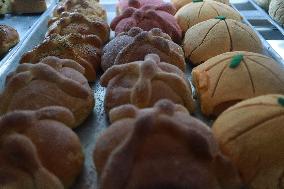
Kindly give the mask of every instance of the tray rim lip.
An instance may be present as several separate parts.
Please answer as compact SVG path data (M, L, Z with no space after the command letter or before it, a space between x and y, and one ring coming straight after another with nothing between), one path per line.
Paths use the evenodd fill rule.
M0 61L0 78L3 73L3 71L1 70L6 70L6 67L10 66L8 65L7 65L18 51L20 50L22 46L27 40L34 32L37 28L37 27L45 17L49 15L50 11L54 9L55 5L57 5L59 1L60 0L51 0L51 2L49 6L39 17L31 27L26 32L26 33L20 42L11 49ZM4 66L4 69L3 68Z

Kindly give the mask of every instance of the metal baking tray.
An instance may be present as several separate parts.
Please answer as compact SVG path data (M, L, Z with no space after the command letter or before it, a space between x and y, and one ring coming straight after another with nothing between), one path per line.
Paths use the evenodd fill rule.
M22 45L25 40L29 35L34 28L38 21L47 16L47 12L52 9L58 1L59 0L46 0L47 7L47 11L43 13L39 14L27 14L19 15L7 14L3 16L0 17L0 24L2 24L10 26L16 29L19 34L20 40L20 42L8 52L2 56L0 56L0 65L1 65L13 56Z
M84 150L85 156L85 161L83 170L77 181L71 189L94 189L98 188L97 175L95 167L92 159L93 155L93 151L97 137L109 124L107 117L104 111L104 104L105 88L101 87L100 83L98 78L96 82L91 84L95 96L96 104L93 111L82 126L74 130L79 136ZM15 69L22 55L33 48L42 41L43 41L45 33L47 30L47 23L50 16L52 12L52 7L42 15L29 33L25 40L19 45L18 49L10 58L5 60L0 66L0 88L2 89L4 85L7 74ZM101 4L104 6L108 13L108 24L115 17L116 13L116 9L115 4L118 0L100 0ZM262 35L258 31L258 34L262 40L263 44L266 48L266 53L275 59L280 63L284 65L283 59L270 45ZM198 109L194 116L204 121L209 125L211 125L213 121L205 118ZM239 0L232 0L232 6L238 10L241 3L235 1L241 1ZM190 72L192 68L189 64L187 67L186 75L189 80L191 80ZM241 11L243 17L247 18L243 11ZM246 19L243 21L249 24L249 23ZM102 75L100 73L98 76ZM283 46L282 51L284 50Z

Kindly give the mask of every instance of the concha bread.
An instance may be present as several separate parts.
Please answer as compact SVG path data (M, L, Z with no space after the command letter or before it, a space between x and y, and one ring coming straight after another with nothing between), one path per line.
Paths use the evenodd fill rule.
M44 12L47 8L47 6L45 0L10 0L11 2L11 9L12 13L20 14L29 13L40 13Z
M171 1L176 8L178 10L184 6L190 3L195 1L196 2L200 2L203 0L171 0ZM229 3L230 5L229 0L215 0L213 1L221 2L221 3L229 5Z
M113 66L105 72L101 78L101 86L107 87L104 104L105 103L105 111L108 112L113 108L125 104L133 104L140 108L152 107L158 100L166 98L171 100L175 103L184 105L190 112L194 112L194 106L190 84L185 79L183 72L181 71L175 66L161 61L158 55L154 54L147 54L144 61L137 61L126 64Z
M119 15L123 13L127 8L132 7L137 8L137 9L141 7L146 5L155 6L159 6L165 3L164 2L163 0L118 0L118 2L116 6L117 8L117 14Z
M76 120L74 124L69 127L73 128L79 126L87 117L93 109L94 103L93 93L87 81L79 70L74 69L79 66L79 69L84 69L74 62L69 60L60 61L57 57L52 60L48 60L44 59L42 62L35 64L21 64L14 72L10 74L6 81L6 85L0 97L0 115L17 110L36 110L40 108L54 105L66 107L72 111Z
M283 155L284 153L284 143L283 139L284 133L284 95L266 95L244 101L230 108L220 115L213 125L213 131L214 135L218 141L221 149L233 162L238 169L243 180L248 187L249 188L265 189L267 188L280 189L284 187L283 169L284 161Z
M276 21L281 25L284 26L284 1L282 0L271 0L271 2L269 6L269 15Z
M263 47L261 41L255 32L252 28L240 22L231 19L227 19L223 16L219 16L218 18L205 21L195 25L186 31L184 40L183 47L186 57L190 60L192 64L197 65L202 63L213 57L221 54L226 52L237 51L246 51L259 53L263 53Z
M110 154L101 175L101 189L108 189L159 188L185 188L238 189L241 187L240 180L236 171L229 160L222 155L219 150L211 131L206 125L190 116L183 107L174 105L171 101L160 101L154 107L149 109L139 110L134 106L124 105L115 110L115 114L119 117L99 140L101 140L96 147L101 148L105 145L99 146L103 143L112 145L112 139L117 137L117 131L121 127L128 127L127 133L122 136ZM94 151L98 153L101 151Z
M79 138L68 126L72 125L75 121L73 115L68 109L61 107L47 107L33 111L15 111L5 115L0 118L0 135L1 147L6 141L6 149L1 148L0 155L4 155L4 159L9 161L9 164L4 164L10 171L15 173L16 180L11 180L10 177L7 181L8 185L16 186L23 182L21 176L24 174L28 182L32 180L36 182L36 189L41 188L52 188L59 189L60 183L56 182L56 178L49 176L44 168L59 178L65 188L69 188L74 182L81 171L83 164L84 158ZM13 159L9 158L14 151ZM1 173L3 164L1 164L0 175ZM25 184L18 188L24 188ZM0 156L0 163L2 159ZM18 159L22 157L25 159ZM34 179L30 177L35 176ZM25 189L32 189L28 187ZM45 175L39 175L44 173ZM3 183L1 179L1 185Z
M269 8L269 7L271 0L254 0L258 5L267 11Z
M231 7L225 4L215 1L208 0L199 2L193 2L188 4L183 7L175 14L175 19L176 17L177 21L183 32L185 32L194 25L207 20L212 19L220 15L225 16L226 16L226 18L235 20L240 21L242 20L242 16L236 11Z
M35 63L39 62L43 59L48 56L55 56L64 59L71 59L77 62L85 68L85 72L84 74L89 81L95 81L96 77L96 69L100 68L101 58L101 49L100 51L101 45L101 41L96 35L92 35L84 36L80 34L71 33L71 34L63 36L56 34L54 34L47 38L40 44L32 50L24 54L21 59L19 63Z
M201 108L202 112L206 115L217 115L219 114L229 107L243 100L267 94L276 93L284 94L284 70L283 66L272 59L263 55L249 52L228 52L210 59L204 63L194 68L192 72L193 82L200 100Z
M20 38L18 32L13 28L9 26L5 25L0 25L0 56L1 56L7 52L14 46L19 42Z

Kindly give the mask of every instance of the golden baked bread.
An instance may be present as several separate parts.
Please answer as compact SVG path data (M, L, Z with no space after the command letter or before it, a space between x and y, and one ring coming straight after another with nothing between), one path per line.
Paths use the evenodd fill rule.
M118 35L120 33L129 31L132 27L138 27L144 30L144 31L148 31L154 28L159 28L165 33L169 35L174 42L180 44L182 40L182 33L181 29L176 20L174 16L176 10L171 3L164 3L160 5L145 5L139 8L130 7L125 10L122 14L114 18L111 23L110 26L113 31L115 31L115 35Z
M225 189L239 189L242 185L235 169L227 158L222 155L212 134L210 129L205 124L190 116L184 107L176 105L171 102L166 100L162 100L155 104L153 108L139 110L135 106L127 105L122 106L114 110L113 115L117 118L110 128L103 133L98 140L94 155L95 161L97 156L106 155L107 161L103 169L100 180L102 189L130 189L145 188L149 189L160 188L180 188ZM110 150L107 154L103 154L108 145L112 146ZM123 129L125 133L119 129L124 127L128 127L128 129Z
M77 62L85 68L85 75L88 81L94 81L96 78L96 69L100 68L101 45L101 41L96 35L83 36L79 34L71 34L63 36L57 35L59 34L54 34L47 38L40 44L32 50L28 52L23 55L20 61L22 63L36 63L40 61L44 58L48 56L54 56L65 59L71 59Z
M192 74L193 83L200 100L201 108L202 112L206 115L217 115L229 107L240 101L250 98L266 94L277 93L284 94L284 67L270 58L259 54L248 52L228 52L230 53L225 53L210 59L204 63L194 68Z
M0 175L1 180L0 183L0 188L10 189L64 189L63 185L58 178L51 173L45 168L44 168L39 159L36 148L32 142L26 137L20 134L13 134L1 138L0 147L0 166L1 164Z
M231 7L225 4L216 1L206 0L207 1L197 2L193 2L188 4L183 7L175 14L175 19L176 17L177 21L183 32L185 32L194 25L207 20L212 19L220 15L226 16L229 19L233 19L238 21L242 21L242 16L236 11Z
M87 117L92 111L94 104L93 92L92 91L83 75L74 68L79 65L69 66L69 64L64 64L64 62L56 61L52 63L45 63L48 61L44 60L36 64L22 64L12 73L8 76L4 90L0 97L0 113L1 115L11 111L20 110L36 110L43 107L56 105L65 107L72 111L76 120L74 124L69 127L73 128L79 126Z
M271 1L272 0L255 0L256 3L261 7L267 11L269 9L269 5Z
M149 31L144 31L139 28L135 27L127 32L119 34L119 35L108 43L103 49L102 61L101 65L103 70L105 71L112 66L115 65L123 64L139 60L144 60L145 55L152 53L158 54L163 62L166 62L174 65L178 67L183 71L185 71L186 66L184 58L184 54L182 48L171 40L170 36L164 33L160 29L156 28Z
M137 61L121 65L115 65L106 71L101 78L101 86L107 87L104 104L105 103L105 111L108 112L113 108L125 104L133 104L140 108L152 107L158 100L166 98L171 100L175 103L184 105L190 112L194 112L194 105L190 85L186 80L182 71L175 66L164 62L161 62L159 56L155 54L147 54L144 61Z
M240 22L231 19L227 19L223 16L219 16L218 18L205 21L195 25L186 31L184 40L183 47L186 57L190 60L192 64L197 65L202 63L213 57L221 54L226 52L237 51L246 51L259 53L263 53L263 47L261 41L255 32L252 28Z
M17 31L13 28L9 26L5 25L0 25L0 56L1 56L7 52L14 46L19 42L19 35Z
M281 25L284 26L284 4L283 0L271 0L271 3L269 5L269 15L276 21Z
M178 10L184 6L192 2L201 2L204 0L171 0L171 1L176 8ZM215 0L213 1L221 2L221 3L229 5L229 3L230 5L229 0Z
M248 186L248 188L266 189L267 188L280 189L284 187L283 168L284 161L283 157L284 151L284 143L283 139L284 133L284 95L266 95L244 101L230 108L220 115L213 125L213 132L220 145L221 150L230 157L233 162L238 168L243 180Z
M98 36L103 43L106 43L109 39L110 33L110 29L107 23L100 19L89 19L82 14L80 13L73 13L65 12L63 13L62 13L59 19L51 24L47 32L46 36L50 36L52 34L67 35L71 33L78 33L82 35L94 35Z
M11 0L11 10L12 12L17 14L30 13L40 13L44 12L47 8L45 0Z
M0 0L0 15L6 15L4 14L8 13L12 11L10 10L11 8L11 4L10 0Z
M107 20L107 16L106 12L101 5L100 5L98 1L90 0L65 0L61 2L60 2L54 10L53 15L55 17L60 17L60 15L64 12L76 12L81 13L90 19L95 19L98 17L106 21Z
M6 147L10 143L10 148L1 148L6 160L10 161L9 169L13 172L13 168L16 171L14 176L20 176L28 173L30 178L32 177L31 173L36 173L34 181L38 182L36 189L41 187L44 189L48 187L51 189L54 186L60 186L60 184L52 181L56 181L56 178L50 176L44 168L59 178L65 188L69 188L74 182L81 171L83 164L84 158L81 145L78 137L71 129L67 127L73 124L75 120L72 114L68 109L61 107L48 107L33 111L17 111L9 113L0 118L0 141L6 143ZM15 159L15 153L13 159L8 157L15 151L17 158L21 158L21 154L25 156L24 159ZM18 178L15 182L23 182ZM13 185L18 184L8 180ZM46 175L37 175L43 173L43 170ZM49 180L37 180L41 178ZM32 167L28 167L31 163ZM18 144L20 139L21 143ZM56 189L61 187L55 187ZM44 183L48 181L49 183Z

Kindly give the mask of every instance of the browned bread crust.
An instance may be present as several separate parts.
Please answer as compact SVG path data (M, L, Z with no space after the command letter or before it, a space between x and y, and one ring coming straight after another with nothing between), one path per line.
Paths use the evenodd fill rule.
M213 57L226 52L239 51L246 51L259 53L263 53L263 48L262 43L257 35L253 29L245 24L231 19L222 19L225 17L221 17L218 19L212 19L199 23L188 29L185 35L183 46L184 51L186 57L190 60L192 64L197 65L202 63Z
M100 67L100 63L101 49L100 51L101 44L101 40L97 36L93 35L83 36L79 34L70 34L65 36L61 36L57 34L54 34L47 38L40 44L32 50L24 54L21 59L19 63L36 63L40 61L44 58L48 56L54 56L65 59L71 59L77 62L85 68L85 75L89 81L94 81L96 78L96 69Z
M76 119L75 123L69 127L73 128L78 126L85 120L92 110L94 103L93 93L86 80L82 74L74 69L77 64L69 66L74 63L73 61L68 64L64 64L67 60L60 61L53 57L53 60L49 60L44 59L42 62L35 64L22 64L12 73L11 73L7 79L5 88L3 92L0 96L0 113L4 114L11 111L20 110L35 110L43 107L56 105L59 106L64 106L72 111Z
M110 30L110 29L107 23L100 19L92 19L92 20L84 16L83 14L75 12L73 13L65 12L61 14L61 15L56 21L51 24L47 32L46 36L49 36L53 34L66 35L70 34L71 33L78 33L82 35L95 35L99 37L103 43L105 43L109 40Z
M192 112L194 111L194 105L192 97L191 89L185 79L183 72L179 70L176 66L163 62L160 62L159 56L155 54L148 54L143 61L138 61L126 64L114 66L107 70L101 78L101 85L107 87L105 98L105 109L108 113L113 108L125 104L133 104L140 108L150 107L156 103L159 100L164 98L169 99L178 104L182 104Z
M5 53L9 51L10 49L11 48L16 45L19 41L19 35L17 31L13 28L9 26L5 25L0 25L0 56L1 56Z
M271 94L250 99L237 104L230 108L220 115L213 125L213 132L220 145L221 150L227 155L228 155L239 170L242 178L249 188L254 188L263 189L267 188L280 189L284 187L283 176L283 169L282 169L284 162L283 156L284 152L284 143L283 139L284 133L284 96L276 94L274 95Z
M106 155L107 160L102 170L101 177L101 189L107 189L162 188L182 188L239 189L241 185L240 180L236 171L229 160L222 155L210 130L205 124L190 116L184 107L174 104L167 100L161 100L152 108L139 110L135 106L127 105L114 109L112 113L116 118L112 125L99 138L94 155L96 159L110 145L112 146L110 150ZM129 129L118 130L126 126ZM116 144L113 144L114 140Z
M84 159L81 145L78 136L67 126L72 125L75 120L72 114L68 109L61 107L48 107L33 111L17 111L9 113L0 118L0 142L1 146L0 155L0 161L4 159L7 163L7 171L13 174L7 181L8 185L17 186L23 183L21 176L27 179L24 183L27 184L32 181L35 189L43 188L44 189L59 189L63 188L61 184L56 177L61 181L66 188L70 187L81 171ZM31 189L31 187L23 185L23 186L15 188ZM1 163L0 176L3 172L2 165ZM12 180L13 176L16 180Z
M40 13L44 12L47 8L45 0L11 0L11 10L12 12L17 14L30 13Z
M210 59L204 63L194 68L192 72L193 82L200 100L202 112L206 115L218 115L227 108L242 100L266 94L277 93L284 94L284 68L272 59L263 55L249 52L228 52ZM234 68L234 62L237 63Z
M106 45L103 49L102 64L102 69L105 71L112 66L122 64L145 59L144 58L147 54L154 53L159 55L162 61L172 64L178 67L183 71L185 71L186 64L185 66L184 54L182 48L178 45L176 43L172 42L170 37L159 29L155 28L149 31L143 31L142 29L134 27L127 32L120 34Z

